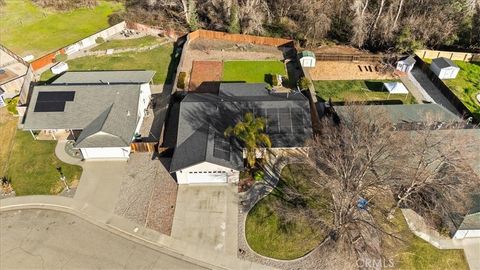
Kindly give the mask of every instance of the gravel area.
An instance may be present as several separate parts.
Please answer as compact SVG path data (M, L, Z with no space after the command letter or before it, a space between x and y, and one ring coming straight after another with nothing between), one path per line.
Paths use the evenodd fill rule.
M127 167L128 174L123 177L119 198L116 204L115 210L115 214L122 216L137 223L165 234L170 235L174 212L177 193L177 185L175 181L168 172L164 164L169 165L169 159L152 159L152 153L133 153L130 157Z

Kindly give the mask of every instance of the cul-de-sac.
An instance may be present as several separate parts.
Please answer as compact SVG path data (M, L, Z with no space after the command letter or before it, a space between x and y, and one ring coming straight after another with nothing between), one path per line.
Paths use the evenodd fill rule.
M299 0L0 0L0 269L296 269L357 270L405 269L480 270L480 0Z

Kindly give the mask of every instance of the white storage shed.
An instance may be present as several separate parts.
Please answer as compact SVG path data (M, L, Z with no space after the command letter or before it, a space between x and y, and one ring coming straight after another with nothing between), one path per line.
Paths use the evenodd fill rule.
M384 83L384 88L391 94L407 94L409 93L405 86L400 82L386 82L388 83Z
M302 51L300 57L300 62L302 67L315 67L316 62L316 58L314 53L310 51Z
M396 69L402 72L410 72L413 68L416 62L416 61L413 56L408 56L398 61L397 64Z
M453 61L447 58L441 57L439 58L433 59L430 68L440 79L453 79L457 76L460 69Z

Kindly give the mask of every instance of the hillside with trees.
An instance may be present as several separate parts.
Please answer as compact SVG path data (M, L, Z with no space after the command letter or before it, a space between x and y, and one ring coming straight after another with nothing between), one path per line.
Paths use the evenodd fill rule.
M126 0L127 12L121 16L131 20L186 31L200 28L238 33L288 37L299 41L301 45L308 47L333 42L352 45L356 47L374 50L386 50L407 51L420 47L438 48L442 46L455 46L465 49L480 48L480 0L312 0L301 0L297 1L285 0Z

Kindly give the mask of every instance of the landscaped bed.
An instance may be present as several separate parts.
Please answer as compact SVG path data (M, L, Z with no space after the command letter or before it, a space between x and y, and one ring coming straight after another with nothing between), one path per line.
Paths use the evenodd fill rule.
M245 227L246 238L249 245L254 251L261 255L278 259L293 259L301 257L318 246L327 233L320 231L307 220L294 218L294 222L287 223L283 222L276 210L276 204L287 202L277 195L279 191L275 190L256 204L248 214ZM393 259L395 269L469 269L462 250L440 250L414 235L409 229L401 212L397 210L394 218L391 223L381 223L385 231L392 233L403 240L400 241L386 236L382 237L382 245L386 252L385 263L389 264L388 260ZM282 179L288 183L295 177L306 177L311 169L305 165L289 164L282 171ZM377 198L376 204L385 203L391 203L391 199ZM326 203L330 195L325 191ZM315 207L326 208L321 203ZM372 207L373 216L378 215Z
M92 9L88 8L74 9L76 10L65 12L58 12L41 8L26 0L6 0L6 5L1 7L2 9L0 20L0 43L4 45L19 55L24 56L31 54L35 57L39 57L44 54L72 43L97 32L102 29L109 27L108 20L108 16L116 11L123 10L123 4L113 1L99 1L98 5Z
M237 82L258 83L262 83L264 82L269 83L269 74L278 74L286 77L286 69L284 64L280 61L225 61L223 65L223 76L222 81L229 82Z
M35 141L29 132L23 131L17 131L14 138L14 144L8 162L7 173L7 177L11 182L14 189L17 195L29 195L52 194L56 194L62 191L64 187L62 182L60 182L60 175L56 167L60 167L66 178L67 183L74 184L79 180L83 169L79 166L67 164L59 160L55 155L55 151L56 141Z
M371 101L375 101L380 102L385 101L385 103L394 102L408 104L412 104L416 103L414 97L410 94L406 95L402 94L389 94L383 87L383 82L392 82L391 80L387 81L369 80L334 80L336 81L327 80L325 81L313 81L314 86L318 97L326 101L330 98L335 102L354 101L362 101L366 102Z
M170 83L172 80L173 71L171 65L171 61L174 61L173 50L173 44L169 43L153 49L139 52L126 52L112 55L94 56L87 56L67 61L70 71L93 70L152 70L157 71L152 81L156 84L161 84ZM41 79L43 82L53 77L53 73L49 70L42 74Z

